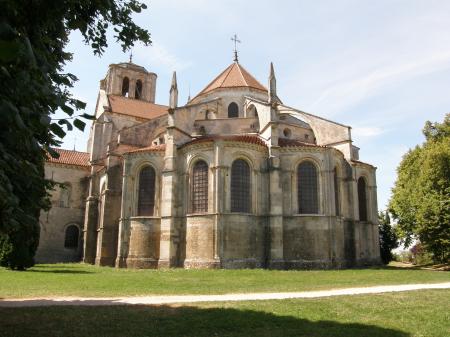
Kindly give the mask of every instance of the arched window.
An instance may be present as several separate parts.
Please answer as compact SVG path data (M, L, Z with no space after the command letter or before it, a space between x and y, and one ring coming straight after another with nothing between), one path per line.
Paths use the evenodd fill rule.
M150 166L146 166L140 171L139 178L138 203L138 216L152 216L154 213L155 189L155 170Z
M233 102L229 104L228 109L228 118L235 118L239 117L239 110L238 105L234 102Z
M70 207L71 188L71 185L67 183L61 187L60 194L59 203L59 207L63 207L65 208Z
M336 166L333 171L334 192L335 196L335 215L338 216L340 215L340 197L339 199L340 193L338 178L338 174Z
M239 159L233 162L231 169L231 212L240 212L251 213L251 189L250 182L250 166L245 160Z
M359 217L360 221L367 221L367 208L366 187L366 182L364 178L360 177L357 184L358 190L358 197L359 213Z
M304 161L298 166L297 171L297 182L298 202L298 206L299 214L318 214L318 179L317 168L312 162L308 161Z
M285 138L290 138L292 133L290 129L289 128L285 128L283 131L283 134Z
M136 82L135 91L135 97L136 99L140 99L142 96L142 82L141 80L137 80Z
M201 160L196 162L193 168L192 175L192 212L195 213L208 212L208 166L206 162Z
M70 225L66 227L65 234L64 247L67 248L72 249L76 249L78 248L79 240L79 230L78 226L74 225Z
M129 95L129 81L128 77L126 77L123 79L122 86L122 96L128 97Z

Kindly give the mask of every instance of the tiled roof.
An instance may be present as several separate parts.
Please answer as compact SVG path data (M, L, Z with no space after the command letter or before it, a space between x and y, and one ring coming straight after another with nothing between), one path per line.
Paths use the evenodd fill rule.
M158 145L152 145L147 147L141 148L134 150L132 150L124 153L130 153L147 152L160 151L164 151L166 147L166 144L162 144Z
M58 148L53 149L60 154L59 158L54 158L49 155L46 161L50 163L63 164L67 165L71 165L88 168L91 166L89 161L90 157L90 154L86 152L82 152L62 149Z
M195 139L189 142L182 145L183 146L184 146L205 142L211 142L215 140L233 141L242 142L259 145L264 146L266 146L265 142L259 137L255 135L238 135L222 136L216 135L218 136L206 136L198 138Z
M112 95L108 95L109 104L110 104L112 112L131 116L146 119L152 119L168 113L168 106L160 105L136 99L129 98L121 96Z
M267 92L267 89L261 84L248 72L239 63L235 62L228 67L200 92L197 96L207 93L215 89L222 88L248 87Z
M372 167L376 167L372 165L358 160L353 159L350 161L358 164L360 164L367 165Z
M326 146L319 145L310 143L308 143L293 139L279 138L278 143L280 147L294 147L298 146L313 147L320 147L325 148Z

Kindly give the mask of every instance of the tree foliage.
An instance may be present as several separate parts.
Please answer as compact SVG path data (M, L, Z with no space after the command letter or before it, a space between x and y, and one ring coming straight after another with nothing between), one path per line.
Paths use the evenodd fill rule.
M72 55L64 51L71 32L77 30L83 35L85 42L91 46L95 54L101 55L107 47L107 34L112 29L115 38L124 51L139 41L149 45L150 37L148 31L137 26L132 19L132 15L147 7L136 0L57 0L0 0L0 114L2 118L2 127L0 131L0 265L15 269L23 269L33 265L33 259L38 243L40 210L50 208L48 191L53 184L44 178L44 165L47 154L58 156L52 147L60 145L60 139L74 126L83 130L85 124L82 118L89 118L89 114L75 113L85 107L84 103L72 97L70 89L77 79L75 75L63 72L64 65L71 60ZM52 116L59 109L67 114L67 119L53 120Z
M437 123L426 122L423 132L427 140L420 146L416 146L405 155L397 170L398 175L390 202L390 210L397 222L398 234L405 242L406 246L410 245L414 239L418 239L426 250L433 254L435 261L446 262L450 257L450 114L447 114L443 123Z
M398 247L398 241L397 236L395 230L391 224L390 217L388 211L383 212L381 211L378 216L379 218L379 229L380 251L380 256L384 264L387 264L394 259L393 258L392 250Z

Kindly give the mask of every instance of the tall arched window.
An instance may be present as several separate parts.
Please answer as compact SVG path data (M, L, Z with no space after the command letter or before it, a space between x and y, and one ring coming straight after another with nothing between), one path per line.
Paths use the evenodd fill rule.
M142 82L141 80L137 80L136 82L135 91L135 97L136 99L140 99L142 96Z
M122 96L128 97L129 95L129 81L128 77L126 77L123 79L122 86Z
M298 165L297 172L297 182L298 202L298 206L299 214L318 214L319 209L318 194L318 179L317 168L311 161L305 161Z
M193 168L192 175L192 212L197 213L208 212L208 166L206 162L201 160L196 162Z
M228 118L235 118L239 117L239 110L238 105L234 102L233 102L229 104L228 109Z
M359 217L360 221L367 221L367 207L366 186L366 182L364 178L360 177L357 184L358 190L358 199L359 213Z
M139 178L138 203L138 216L152 216L154 213L155 189L155 170L150 166L146 166L140 171Z
M78 248L79 238L79 230L78 226L74 225L70 225L66 227L65 234L64 247L67 248L72 249L76 249Z
M66 183L62 186L61 186L59 202L59 207L63 207L65 208L70 207L71 187L72 186L68 183Z
M333 171L334 192L335 196L335 215L338 216L340 215L340 197L339 199L340 193L338 178L338 174L336 166Z
M251 197L250 174L250 167L246 160L238 159L233 162L231 169L231 212L240 212L251 213Z

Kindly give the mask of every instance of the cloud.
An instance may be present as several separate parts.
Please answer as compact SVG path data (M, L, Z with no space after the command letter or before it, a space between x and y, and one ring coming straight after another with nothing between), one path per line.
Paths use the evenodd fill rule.
M133 49L133 53L135 58L135 62L139 64L144 64L149 66L153 69L155 65L166 69L167 72L177 71L181 71L189 68L192 64L192 62L183 60L160 43L154 42L151 47L142 46L140 45Z
M368 138L375 137L380 135L386 131L379 127L359 127L357 126L352 128L352 136L356 138Z
M370 97L375 95L385 88L421 76L440 70L450 68L450 51L435 54L422 59L414 60L405 63L397 62L379 68L369 73L363 73L349 81L344 80L328 87L324 91L311 105L309 110L326 110L328 114L336 114Z

